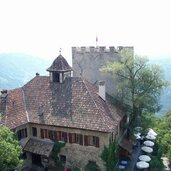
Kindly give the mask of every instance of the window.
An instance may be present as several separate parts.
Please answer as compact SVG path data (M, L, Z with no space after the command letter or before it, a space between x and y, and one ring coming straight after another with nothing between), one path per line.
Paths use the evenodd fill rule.
M54 141L62 141L67 142L67 133L65 132L56 131L44 129L39 130L41 131L41 138L48 138Z
M69 133L69 143L76 143L82 145L83 145L83 136L80 134L73 133Z
M79 144L80 144L81 136L80 138L81 135L80 134L76 134L75 138L75 142Z
M56 141L58 140L57 137L57 132L55 131L50 130L49 129L48 134L49 139Z
M64 164L66 164L66 156L64 155L60 155L60 161Z
M18 140L20 140L27 137L27 128L23 128L25 129L22 129L18 131L17 130L17 134Z
M65 79L66 78L71 76L71 72L65 72L64 75L64 81Z
M41 131L41 138L48 138L48 134L47 129L43 129L39 130Z
M76 141L76 134L71 134L71 142L75 143Z
M27 157L26 152L23 152L21 156L22 159L27 159Z
M32 128L32 135L36 137L37 137L37 128L33 127Z
M61 132L61 141L67 142L67 133L65 132Z
M57 141L61 140L61 133L62 132L58 131L56 133L56 139Z
M53 82L60 82L60 74L58 73L53 73L53 77L52 75L53 79Z
M89 136L85 135L84 138L84 145L87 146L92 146L99 147L99 137L93 136Z

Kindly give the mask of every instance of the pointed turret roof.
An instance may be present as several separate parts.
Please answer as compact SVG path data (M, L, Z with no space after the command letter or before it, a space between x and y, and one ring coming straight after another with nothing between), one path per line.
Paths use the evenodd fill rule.
M60 54L53 62L51 66L47 69L47 71L54 72L63 72L72 71L73 69L72 68L68 63L64 57Z

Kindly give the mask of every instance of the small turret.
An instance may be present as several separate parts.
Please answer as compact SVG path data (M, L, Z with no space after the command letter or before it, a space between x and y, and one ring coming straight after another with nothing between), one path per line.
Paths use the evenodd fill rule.
M49 71L50 77L50 81L53 82L63 83L63 81L64 81L66 77L71 77L71 73L72 69L64 57L60 54L53 62L51 66L46 70Z

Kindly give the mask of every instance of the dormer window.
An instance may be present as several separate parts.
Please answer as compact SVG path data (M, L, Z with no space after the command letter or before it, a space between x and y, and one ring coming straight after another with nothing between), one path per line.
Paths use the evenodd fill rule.
M71 72L65 72L64 75L64 81L65 79L65 78L70 77L71 77Z
M50 81L56 83L63 83L63 81L64 81L66 77L71 77L71 73L72 69L67 62L65 58L61 55L59 55L54 61L51 66L46 70L49 71L50 75Z
M53 73L52 76L52 82L60 82L60 73Z

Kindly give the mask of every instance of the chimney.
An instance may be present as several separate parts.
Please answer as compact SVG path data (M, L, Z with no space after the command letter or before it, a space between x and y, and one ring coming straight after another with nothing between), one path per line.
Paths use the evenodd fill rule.
M6 109L6 99L8 94L6 93L9 91L5 90L1 90L0 95L0 107L1 105L0 109L0 113L4 114Z
M5 90L1 90L1 96L0 94L1 98L6 98L7 96L7 92L9 91Z
M106 100L106 96L105 85L105 81L99 81L99 96L105 101Z

